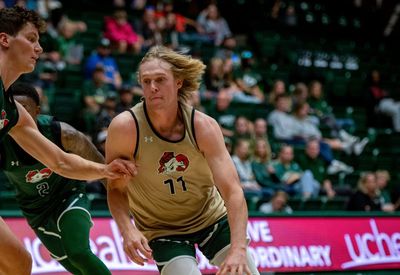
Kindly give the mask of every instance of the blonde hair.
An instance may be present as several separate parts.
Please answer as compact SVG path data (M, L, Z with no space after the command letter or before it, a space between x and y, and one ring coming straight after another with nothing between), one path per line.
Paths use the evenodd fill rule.
M375 173L377 177L379 175L384 177L387 181L390 181L391 179L389 172L386 170L377 170Z
M154 46L148 51L141 61L139 65L138 76L138 80L140 84L140 66L145 63L154 59L158 59L170 64L171 68L170 68L175 78L181 79L183 80L182 87L178 91L178 97L184 101L187 101L191 97L191 93L198 91L200 85L201 79L206 67L202 61L197 59L192 58L191 56L176 52L166 47L162 46Z
M368 171L361 173L360 176L358 183L358 189L364 193L364 194L368 194L368 192L365 186L366 181L369 176L373 176L376 181L376 176L374 172ZM375 194L378 195L381 193L377 187Z
M254 145L254 151L253 156L254 154L254 159L258 160L261 162L268 162L271 160L272 156L272 151L269 142L266 138L257 137L255 140ZM257 150L257 144L258 142L262 142L264 143L266 147L266 151L264 156L260 155Z

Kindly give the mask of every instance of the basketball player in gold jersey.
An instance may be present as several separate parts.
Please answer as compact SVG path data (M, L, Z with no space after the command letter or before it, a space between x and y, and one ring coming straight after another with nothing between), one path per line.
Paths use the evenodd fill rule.
M162 275L200 275L195 256L195 243L212 264L219 266L218 275L227 274L259 274L247 248L246 228L248 219L247 208L236 170L226 149L220 127L214 119L192 108L184 103L191 93L197 91L205 65L200 61L161 46L152 47L140 63L138 77L144 91L144 101L115 117L109 128L106 146L106 161L110 162L117 158L134 159L138 167L138 173L135 178L129 179L108 180L108 201L111 212L123 236L125 253L136 263L142 265L150 258L154 258ZM131 221L130 212L133 216L135 226Z

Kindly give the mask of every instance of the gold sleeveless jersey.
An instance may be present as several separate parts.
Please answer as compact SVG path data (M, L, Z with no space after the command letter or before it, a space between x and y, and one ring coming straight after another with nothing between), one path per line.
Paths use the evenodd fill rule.
M145 103L141 102L132 108L137 127L137 144L135 150L135 160L139 167L138 174L129 184L128 192L130 211L134 217L135 223L149 241L155 238L169 235L186 234L193 233L211 225L226 214L224 203L214 183L211 171L205 158L198 148L195 139L193 122L195 113L193 107L180 103L185 126L185 135L180 141L169 141L158 134L152 126L146 112Z

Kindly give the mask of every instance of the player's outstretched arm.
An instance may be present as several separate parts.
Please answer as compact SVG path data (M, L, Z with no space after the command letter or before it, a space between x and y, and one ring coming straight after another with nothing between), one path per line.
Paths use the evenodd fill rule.
M135 179L122 178L118 179L108 180L107 189L107 198L110 211L117 224L123 238L124 250L131 260L142 266L148 259L152 258L151 251L147 240L131 221L129 209L127 185ZM135 122L130 113L124 112L114 118L109 127L106 143L106 162L108 163L117 158L121 158L133 160L137 134Z
M105 163L105 159L104 157L86 135L76 129L70 125L64 122L60 122L61 132L61 142L64 150L71 153L76 154L80 156L85 159L99 163ZM102 179L101 181L105 188L107 183L106 179Z
M251 274L247 262L247 258L246 254L247 248L246 232L248 217L246 204L238 176L236 170L229 154L225 146L221 130L217 122L210 117L200 112L196 112L195 119L195 126L196 138L199 148L203 153L212 171L215 183L223 198L227 209L229 223L231 231L231 247L217 274L219 275L232 273L235 274Z
M16 101L19 114L19 119L17 125L13 127L9 133L16 142L27 152L39 161L55 172L62 176L69 178L83 180L92 180L104 178L109 178L130 177L135 175L136 167L133 162L125 160L118 159L106 165L86 160L79 156L74 154L66 153L57 146L42 135L31 117L23 107Z
M104 157L86 135L79 131L69 124L64 122L60 122L61 130L61 142L63 147L66 151L80 156L85 159L99 163L105 163L105 159Z

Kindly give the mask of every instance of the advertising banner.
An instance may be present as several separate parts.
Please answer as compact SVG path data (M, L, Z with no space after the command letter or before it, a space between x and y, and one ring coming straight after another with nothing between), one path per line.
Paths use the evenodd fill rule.
M260 272L297 272L355 270L400 269L400 218L396 217L257 217L250 217L248 225L248 234L251 239L250 249ZM145 266L139 266L131 262L124 253L120 234L115 222L110 218L93 218L94 225L91 231L91 247L95 254L107 265L114 275L137 274L142 275L158 274L156 265L151 261ZM7 223L24 244L27 250L31 253L33 260L33 274L53 274L62 275L67 274L59 264L49 256L49 254L23 218L5 218ZM215 267L211 266L199 250L197 254L199 266L203 274L210 274L216 271Z

